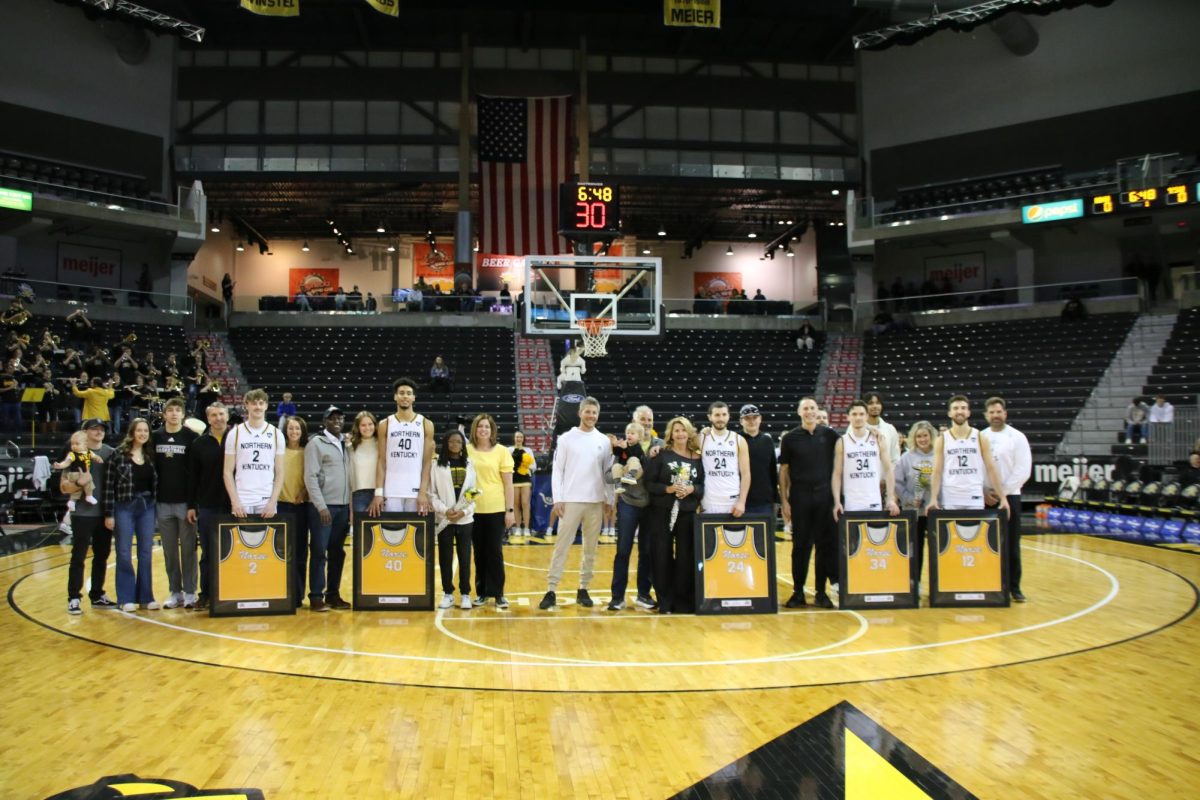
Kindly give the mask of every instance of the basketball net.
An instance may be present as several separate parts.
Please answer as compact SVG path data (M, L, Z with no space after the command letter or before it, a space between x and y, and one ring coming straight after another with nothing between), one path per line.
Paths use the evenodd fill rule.
M606 344L612 329L616 327L616 320L608 317L588 318L579 320L579 324L582 330L583 353L584 357L600 357L607 356Z

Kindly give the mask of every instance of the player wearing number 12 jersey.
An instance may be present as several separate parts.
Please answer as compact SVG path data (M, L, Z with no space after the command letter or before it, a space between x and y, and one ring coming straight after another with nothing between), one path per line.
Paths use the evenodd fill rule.
M881 435L867 426L868 413L866 401L854 400L848 409L849 429L836 443L834 455L834 467L831 478L834 521L839 520L842 511L883 511L885 504L888 513L893 516L899 515L899 509L895 502L893 469L891 459L886 446L881 446ZM880 484L886 488L886 495L881 497ZM844 507L842 500L843 491L845 496Z
M934 448L934 468L932 477L931 498L928 510L943 508L950 510L982 510L984 506L984 480L986 475L990 486L1001 486L989 442L968 424L970 413L969 401L963 394L950 397L948 415L952 422L950 429L937 439ZM1006 514L1011 512L1006 497L1000 497L999 506Z

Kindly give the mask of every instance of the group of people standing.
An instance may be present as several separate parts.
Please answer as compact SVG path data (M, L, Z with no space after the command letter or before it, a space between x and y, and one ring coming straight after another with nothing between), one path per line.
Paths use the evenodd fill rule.
M163 426L153 432L145 419L134 419L117 449L103 444L107 425L97 418L85 421L78 454L87 466L63 469L61 489L80 497L88 491L78 472L86 468L94 487L104 487L96 503L77 503L68 593L68 612L80 613L86 550L94 549L89 597L93 607L157 610L151 575L151 543L156 527L162 534L169 595L161 607L206 608L211 566L209 547L217 515L289 515L298 530L290 577L297 606L306 593L312 612L351 608L340 594L347 536L354 515L405 512L434 514L441 579L440 609L455 606L455 561L460 608L507 607L503 547L506 530L528 531L533 457L518 434L511 449L500 444L496 420L485 412L437 437L433 422L415 410L417 385L401 377L392 386L396 411L379 421L366 410L355 415L348 437L343 435L345 413L334 405L324 411L321 430L310 433L303 417L288 417L282 431L266 422L267 393L254 389L243 397L247 420L230 429L228 410L219 401L206 407L207 428L202 434L183 425L183 400L168 401ZM845 435L821 423L816 400L804 397L797 408L802 424L786 433L776 447L755 404L740 407L741 431L731 429L729 406L712 402L702 431L685 417L672 417L659 438L651 409L640 405L620 438L599 432L600 404L589 396L579 404L579 425L560 435L552 460L552 517L559 527L540 610L554 609L575 533L582 532L582 561L575 602L584 608L595 605L589 593L606 509L616 504L616 544L609 611L624 610L633 546L638 545L635 607L667 614L695 611L693 524L697 514L774 516L777 502L793 532L791 609L808 605L802 589L815 548L816 606L833 607L825 587L838 579L835 522L843 511L918 509L998 507L1008 513L1011 596L1023 601L1020 585L1020 487L1030 475L1029 446L1024 436L1008 425L1004 399L987 400L987 430L969 427L970 405L962 395L950 399L948 430L938 435L927 421L913 426L902 458L897 431L879 417L882 402L877 394L851 405ZM114 533L117 547L117 600L104 592L105 566ZM914 557L914 579L920 581L920 552Z

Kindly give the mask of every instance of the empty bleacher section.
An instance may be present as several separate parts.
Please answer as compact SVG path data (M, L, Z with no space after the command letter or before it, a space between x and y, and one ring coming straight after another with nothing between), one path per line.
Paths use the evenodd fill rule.
M1163 393L1174 406L1195 406L1200 395L1200 306L1181 312L1160 357L1152 369L1143 392L1149 397Z
M494 416L506 442L517 424L513 333L505 328L234 328L229 337L250 388L264 388L271 397L270 413L285 390L293 393L298 413L312 425L319 422L325 408L333 403L347 414L347 428L356 413L365 409L379 416L395 412L391 383L400 376L410 376L418 385L416 410L431 419L441 433L459 417L485 412ZM453 391L446 394L434 394L429 387L430 366L440 354L452 370Z
M884 396L885 418L903 432L916 421L924 419L936 425L944 423L948 397L959 392L968 395L973 402L973 425L984 426L984 402L988 396L1001 395L1008 401L1009 422L1027 435L1034 454L1051 454L1098 382L1135 320L1134 314L1107 314L1069 323L1055 318L926 327L868 339L861 385L864 392L876 391Z
M0 176L6 186L31 192L40 196L80 201L94 201L97 193L120 199L122 206L150 211L166 211L165 198L152 196L146 177L11 152L0 152Z
M638 405L647 404L654 410L656 427L661 434L671 416L685 415L700 427L705 423L709 403L722 399L730 405L731 426L735 427L739 408L744 403L756 403L763 415L763 429L778 438L780 434L800 423L795 412L800 397L814 393L824 340L822 333L813 351L797 351L794 332L781 330L721 331L698 329L673 329L660 341L614 337L608 343L609 357L589 359L585 379L588 391L601 402L601 430L618 433Z

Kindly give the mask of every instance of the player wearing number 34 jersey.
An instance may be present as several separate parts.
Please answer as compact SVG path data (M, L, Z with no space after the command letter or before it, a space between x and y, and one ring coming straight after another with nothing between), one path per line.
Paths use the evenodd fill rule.
M895 502L893 467L887 449L880 446L881 440L879 433L867 426L867 407L864 401L856 400L849 406L848 415L850 426L845 435L840 438L835 446L834 467L831 477L833 500L833 518L838 521L843 511L883 511L885 506L888 513L893 516L900 514ZM881 493L881 483L885 488L886 494Z

